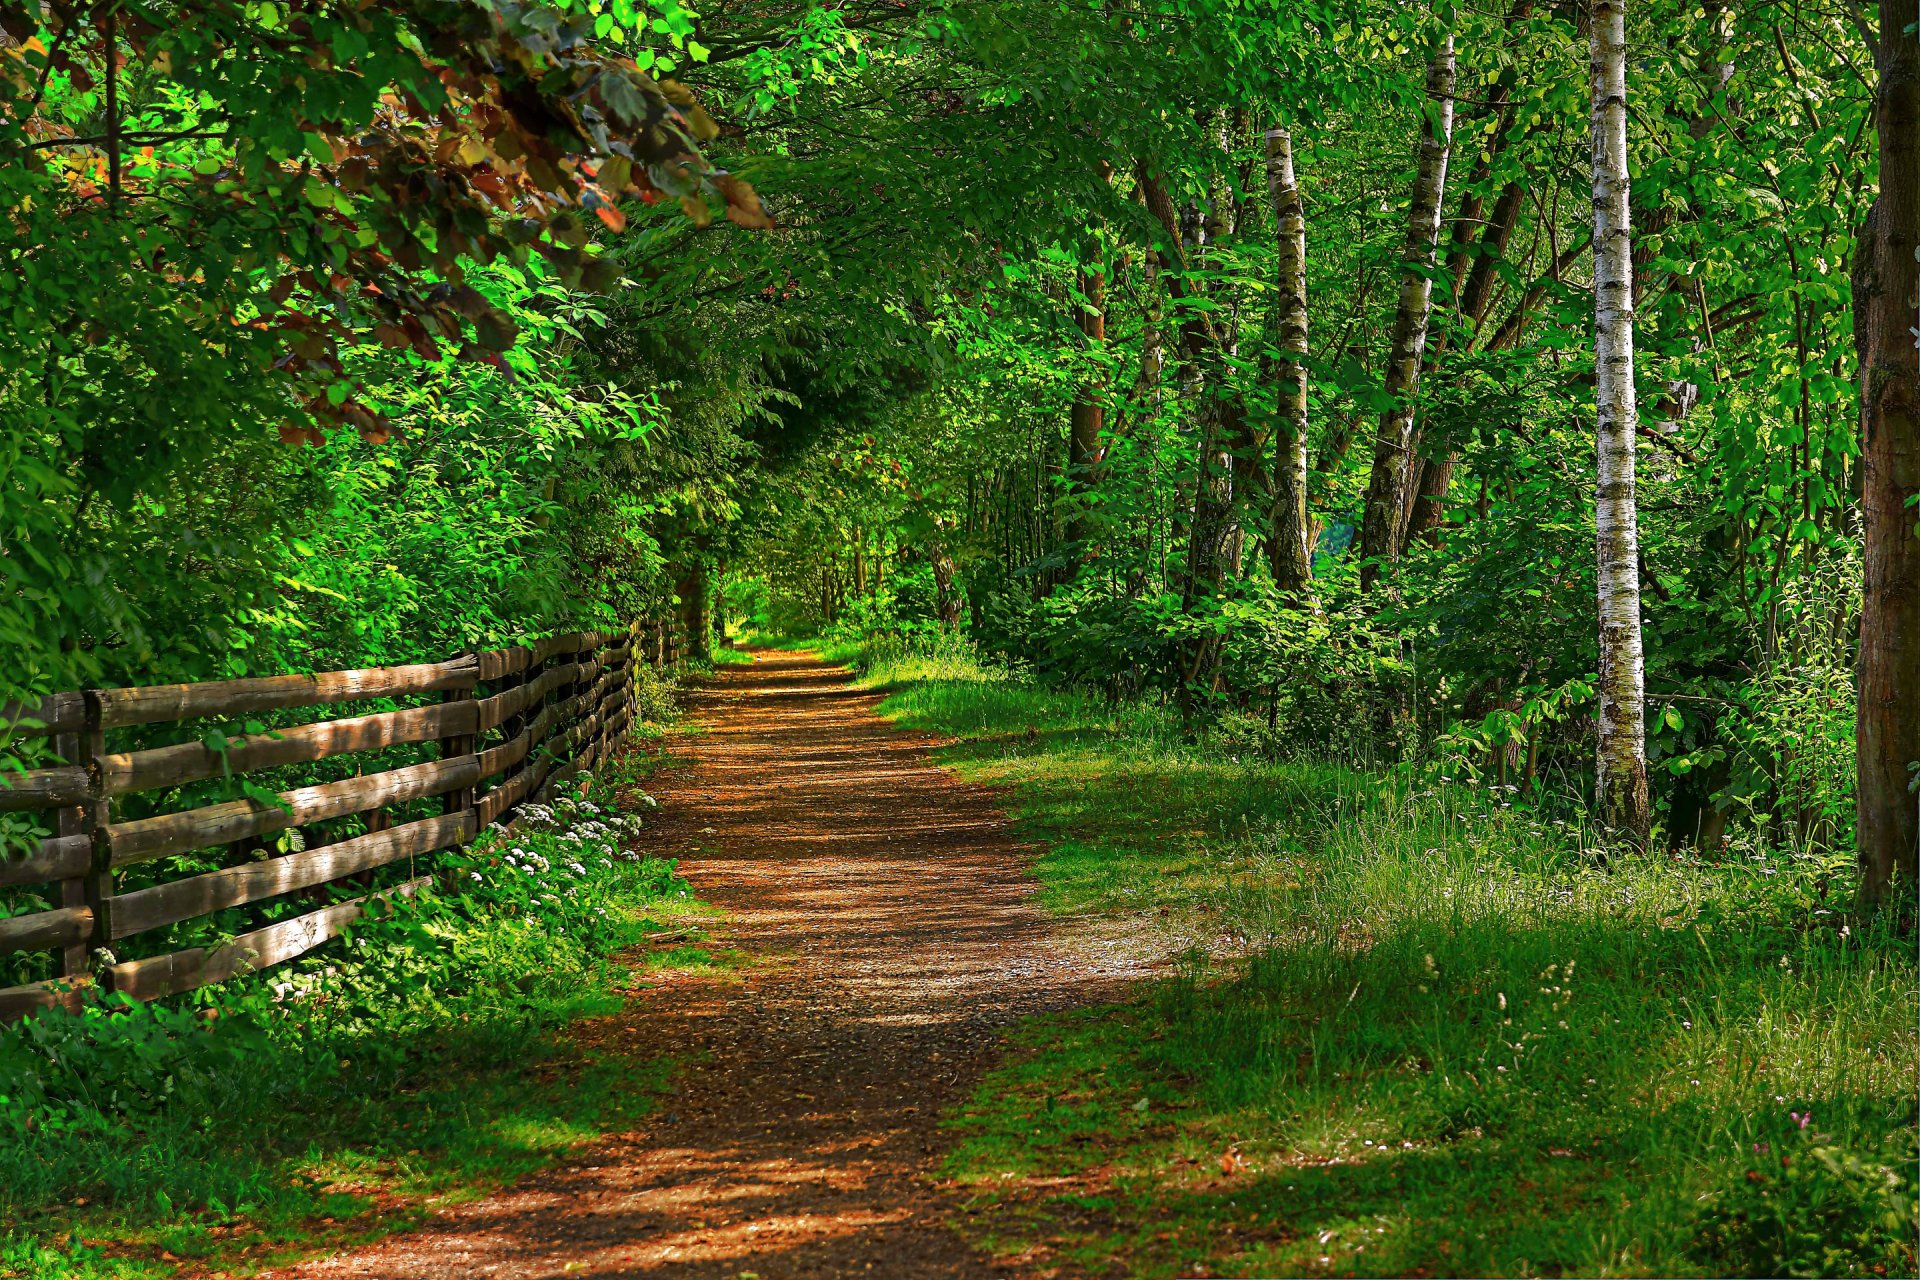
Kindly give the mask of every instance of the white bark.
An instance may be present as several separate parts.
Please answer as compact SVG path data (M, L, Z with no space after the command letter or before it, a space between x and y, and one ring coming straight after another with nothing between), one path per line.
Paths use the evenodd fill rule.
M1432 276L1435 265L1452 134L1457 70L1454 37L1450 31L1441 40L1428 67L1427 92L1432 114L1423 127L1403 261L1404 268L1384 388L1394 403L1381 417L1361 529L1361 555L1374 560L1397 559L1410 479L1415 403L1431 312ZM1363 570L1363 585L1371 586L1379 572Z
M1637 419L1634 379L1633 274L1627 140L1625 18L1626 0L1592 0L1592 178L1594 215L1597 478L1596 502L1599 616L1599 701L1596 806L1603 826L1644 844L1651 828L1645 756L1644 659L1642 642L1635 491L1635 443Z
M1305 275L1306 233L1304 206L1295 176L1290 132L1279 128L1268 130L1266 161L1269 192L1278 222L1278 282L1275 324L1281 356L1276 371L1277 422L1274 437L1274 469L1269 558L1276 586L1292 596L1305 592L1311 575L1307 512L1307 361L1309 353L1308 305Z

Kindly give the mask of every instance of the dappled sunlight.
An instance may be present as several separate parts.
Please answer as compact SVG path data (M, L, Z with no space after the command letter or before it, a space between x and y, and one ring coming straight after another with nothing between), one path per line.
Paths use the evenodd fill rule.
M652 851L673 858L701 898L725 913L709 944L735 948L751 962L724 973L651 974L652 996L604 1030L623 1044L680 1061L676 1083L643 1129L596 1145L569 1164L480 1203L447 1209L414 1234L365 1253L312 1264L291 1274L425 1280L471 1276L664 1275L735 1279L744 1269L779 1276L893 1275L983 1277L1000 1273L952 1232L955 1193L932 1177L951 1139L939 1124L1001 1054L1009 1030L1026 1016L1112 998L1161 962L1153 941L1130 933L1068 932L1036 903L1031 850L1012 837L992 791L959 783L928 756L929 743L874 717L876 697L808 655L762 652L753 663L726 666L691 706L702 732L682 738L684 757L652 780L662 808Z

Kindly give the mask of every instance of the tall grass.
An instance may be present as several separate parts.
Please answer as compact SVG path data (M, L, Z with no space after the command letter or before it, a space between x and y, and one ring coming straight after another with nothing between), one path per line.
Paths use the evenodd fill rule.
M947 760L974 778L1010 785L1020 821L1051 845L1035 866L1052 907L1182 919L1197 945L1139 1001L1032 1026L1025 1053L995 1074L956 1121L964 1138L953 1169L979 1189L977 1225L995 1242L1147 1275L1193 1273L1910 1275L1914 1273L1916 1084L1920 1079L1920 982L1912 937L1889 919L1849 919L1847 871L1817 857L1750 844L1725 861L1602 850L1575 814L1528 806L1501 788L1416 783L1308 760L1270 762L1243 753L1232 733L1188 735L1161 710L1046 689L975 663L958 647L940 653L880 648L859 660L864 679L892 690L883 712L958 739Z

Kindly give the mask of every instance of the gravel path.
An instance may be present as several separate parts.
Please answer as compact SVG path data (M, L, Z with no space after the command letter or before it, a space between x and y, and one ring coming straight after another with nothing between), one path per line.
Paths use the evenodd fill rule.
M597 1034L685 1061L673 1092L640 1130L602 1141L563 1164L490 1198L444 1211L419 1230L285 1273L297 1277L436 1278L586 1276L760 1277L1016 1277L1026 1269L979 1254L954 1229L961 1193L938 1177L947 1137L936 1124L996 1060L1009 1025L1025 1015L1113 997L1150 962L1136 947L1069 935L1034 904L1029 851L1012 836L990 791L960 782L930 761L932 741L893 729L871 712L876 699L812 656L762 651L752 665L726 667L690 708L702 731L679 736L673 751L682 764L654 779L663 814L650 836L657 851L674 856L700 895L728 913L720 937L753 961L743 977L669 976Z

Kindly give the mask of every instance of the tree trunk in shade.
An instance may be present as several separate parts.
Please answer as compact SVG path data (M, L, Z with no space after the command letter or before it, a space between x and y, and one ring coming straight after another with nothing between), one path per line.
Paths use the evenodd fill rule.
M1100 437L1104 426L1104 382L1091 374L1079 387L1071 409L1069 441L1068 477L1073 491L1073 515L1067 529L1067 540L1082 549L1091 537L1090 494L1099 460ZM1105 275L1100 269L1080 275L1080 289L1087 302L1077 318L1091 355L1105 342Z
M1913 893L1920 833L1913 767L1920 756L1920 508L1920 351L1916 347L1916 293L1920 291L1920 47L1920 0L1882 0L1877 109L1881 189L1870 220L1855 300L1856 341L1862 368L1862 491L1864 522L1864 591L1858 666L1857 762L1859 775L1857 837L1861 898L1866 904Z

